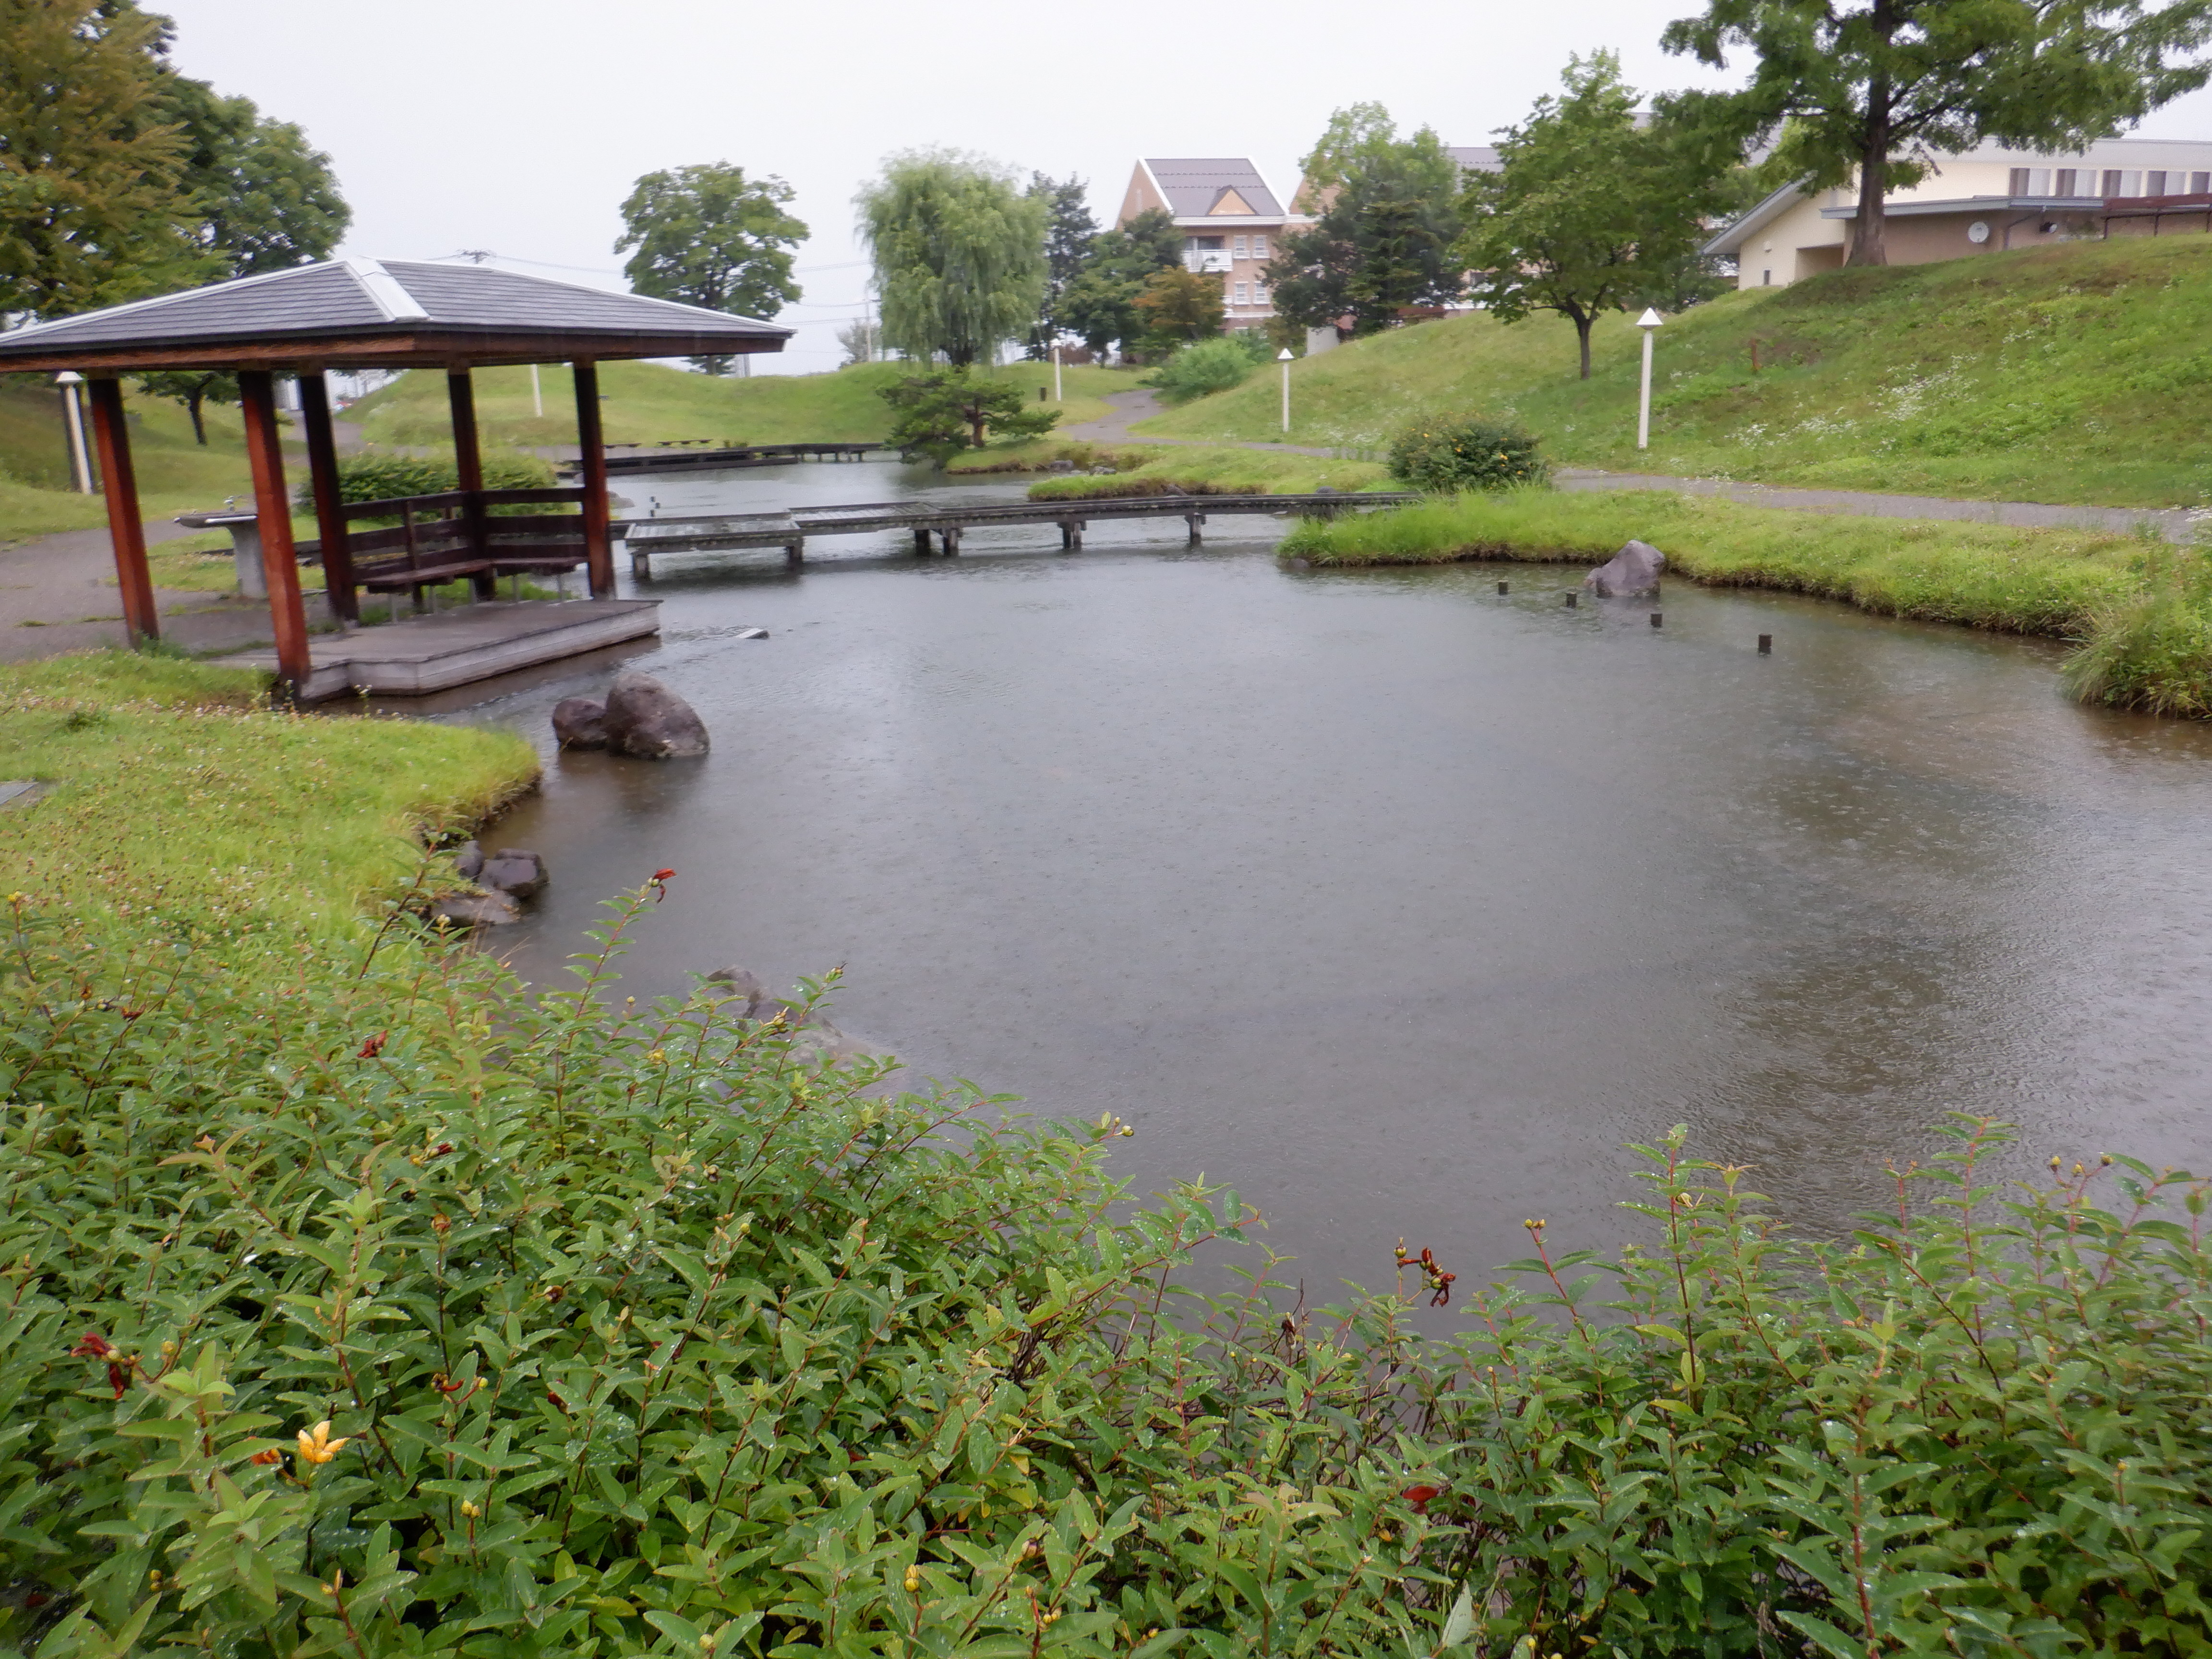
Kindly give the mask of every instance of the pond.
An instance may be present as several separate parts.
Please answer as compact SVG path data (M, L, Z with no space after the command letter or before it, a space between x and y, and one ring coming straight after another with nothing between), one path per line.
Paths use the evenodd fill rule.
M1328 574L1279 568L1269 520L1229 520L1235 535L1186 549L1181 523L1102 528L1073 556L1045 528L974 534L963 558L919 560L896 538L816 544L811 563L670 562L661 644L633 658L696 703L714 736L705 762L659 764L549 752L545 786L488 837L544 854L555 885L509 948L524 973L548 981L608 893L668 866L680 872L628 959L630 989L656 994L732 961L781 984L844 964L833 1018L927 1077L968 1079L1053 1115L1118 1114L1138 1127L1115 1160L1142 1190L1203 1172L1258 1204L1314 1295L1384 1281L1400 1236L1468 1274L1525 1252L1522 1218L1546 1216L1558 1245L1610 1244L1638 1230L1627 1144L1687 1121L1705 1154L1747 1164L1793 1220L1829 1230L1886 1196L1882 1162L1929 1157L1945 1111L1996 1114L2025 1126L2014 1169L2114 1149L2162 1163L2204 1163L2212 1010L2212 732L2068 705L2047 645L1880 620L1817 601L1668 586L1662 602L1563 603L1581 568L1476 566ZM623 483L669 513L893 497L928 478L877 463ZM513 725L539 743L557 697L604 688L611 665L547 673L453 716Z

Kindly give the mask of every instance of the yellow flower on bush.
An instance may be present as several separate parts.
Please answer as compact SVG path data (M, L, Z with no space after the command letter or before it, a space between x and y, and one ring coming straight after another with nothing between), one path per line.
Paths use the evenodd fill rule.
M326 1419L313 1425L313 1430L301 1429L297 1435L298 1454L306 1463L327 1464L349 1441L348 1437L330 1438L331 1422Z

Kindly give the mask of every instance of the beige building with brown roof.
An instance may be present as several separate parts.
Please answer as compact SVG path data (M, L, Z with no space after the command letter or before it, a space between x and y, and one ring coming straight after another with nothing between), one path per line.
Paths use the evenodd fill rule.
M1164 208L1184 234L1184 265L1189 270L1222 277L1226 326L1231 330L1259 327L1273 315L1263 270L1284 231L1309 222L1304 216L1289 212L1254 164L1247 158L1144 158L1137 162L1115 223L1122 226L1142 211Z
M2212 142L2112 139L2066 155L2045 155L1988 144L1964 155L1939 155L1923 181L1886 195L1884 242L1889 264L1910 265L2106 234L2169 234L2212 226ZM1739 288L1784 285L1844 264L1857 215L1856 183L1816 192L1796 183L1778 191L1708 240L1705 253L1736 260Z

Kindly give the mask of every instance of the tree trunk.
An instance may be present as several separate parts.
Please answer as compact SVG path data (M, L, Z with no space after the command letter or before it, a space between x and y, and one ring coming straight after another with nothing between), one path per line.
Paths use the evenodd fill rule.
M1887 72L1878 70L1869 78L1867 111L1860 162L1857 216L1846 264L1856 266L1886 266L1886 198L1888 157L1892 137L1892 83ZM1887 17L1887 6L1877 6L1877 17Z
M203 407L205 393L203 388L194 390L188 394L187 406L198 445L204 447L208 441L203 420Z
M972 447L980 449L984 447L986 443L984 415L981 410L973 408L964 412L971 429Z
M1580 352L1580 379L1586 380L1591 377L1591 349L1590 342L1595 313L1571 313L1577 330Z

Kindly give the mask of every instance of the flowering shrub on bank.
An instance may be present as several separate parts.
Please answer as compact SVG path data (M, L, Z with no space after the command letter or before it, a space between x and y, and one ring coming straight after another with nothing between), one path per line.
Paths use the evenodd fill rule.
M1538 453L1539 440L1513 422L1480 416L1419 418L1400 431L1391 444L1388 463L1391 477L1410 487L1437 494L1497 489L1545 483L1551 470Z
M1961 1123L1946 1159L1899 1178L1897 1213L1830 1246L1789 1244L1731 1171L1688 1158L1681 1134L1650 1149L1649 1239L1610 1261L1554 1249L1540 1219L1509 1283L1474 1289L1424 1248L1400 1249L1401 1291L1318 1315L1265 1291L1205 1300L1172 1288L1193 1250L1235 1243L1249 1217L1233 1193L1189 1188L1131 1212L1103 1164L1122 1125L1030 1126L969 1095L886 1095L884 1067L804 1065L787 1031L700 994L643 1009L611 994L620 944L677 877L664 871L623 901L572 990L531 998L495 964L393 922L377 939L310 944L156 908L119 920L15 893L0 920L0 1648L40 1655L983 1655L1759 1654L2204 1652L2212 1565L2212 1299L2201 1186L2118 1159L2006 1193L1984 1173L2002 1135ZM1468 1335L1425 1342L1408 1328L1412 1297L1468 1315Z

